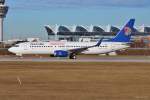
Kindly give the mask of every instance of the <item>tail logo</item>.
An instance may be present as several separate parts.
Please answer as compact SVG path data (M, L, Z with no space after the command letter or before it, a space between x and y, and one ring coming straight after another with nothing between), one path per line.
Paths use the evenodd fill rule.
M125 27L124 30L126 36L127 36L131 35L132 31L131 28L127 27Z

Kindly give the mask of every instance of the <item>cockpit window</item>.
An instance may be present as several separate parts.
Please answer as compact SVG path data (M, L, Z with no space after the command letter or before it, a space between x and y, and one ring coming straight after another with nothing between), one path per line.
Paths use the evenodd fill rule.
M14 47L19 47L19 45L14 45Z

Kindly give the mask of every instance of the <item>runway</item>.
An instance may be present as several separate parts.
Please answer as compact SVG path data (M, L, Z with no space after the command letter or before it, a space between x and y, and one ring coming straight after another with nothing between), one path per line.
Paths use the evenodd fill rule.
M7 61L14 61L23 62L21 61L29 62L27 61L32 62L135 62L139 63L137 62L146 63L150 63L150 57L148 56L128 56L130 57L126 56L86 56L88 57L84 56L80 56L76 59L75 60L71 60L67 58L63 58L49 57L24 57L8 56L0 56L0 62Z

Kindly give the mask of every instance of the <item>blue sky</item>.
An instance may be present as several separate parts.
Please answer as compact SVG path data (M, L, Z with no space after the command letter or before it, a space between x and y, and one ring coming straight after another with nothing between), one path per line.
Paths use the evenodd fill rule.
M6 0L6 4L10 7L9 11L5 20L5 28L4 33L5 39L18 38L34 37L38 37L46 40L47 34L43 26L49 24L52 25L58 24L63 25L92 25L90 24L99 25L106 25L110 24L115 25L122 25L128 20L131 18L136 18L136 25L140 25L144 24L146 25L150 25L150 0Z

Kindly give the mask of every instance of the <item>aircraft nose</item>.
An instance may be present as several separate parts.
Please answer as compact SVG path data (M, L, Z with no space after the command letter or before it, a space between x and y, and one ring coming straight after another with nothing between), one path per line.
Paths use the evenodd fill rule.
M8 49L9 52L14 53L15 53L14 48L12 47Z

